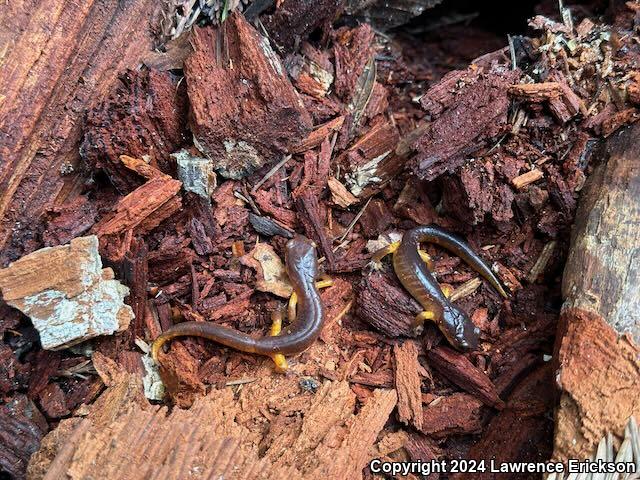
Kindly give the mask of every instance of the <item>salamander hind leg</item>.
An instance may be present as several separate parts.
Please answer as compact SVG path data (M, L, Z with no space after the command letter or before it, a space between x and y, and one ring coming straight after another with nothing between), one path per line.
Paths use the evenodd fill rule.
M270 331L270 336L277 336L281 333L282 327L283 314L282 310L279 308L272 313L272 323ZM284 355L280 353L275 353L270 355L276 366L276 371L282 373L286 372L288 368L288 364L286 359Z
M278 336L282 329L283 312L278 308L272 315L272 324L270 332L270 336ZM296 319L297 313L298 296L295 291L290 296L287 308L287 316L289 323L293 323ZM278 353L270 355L276 365L276 371L285 372L288 368L288 364L284 355ZM323 276L322 279L316 282L316 287L319 289L329 287L333 285L333 280L327 276Z

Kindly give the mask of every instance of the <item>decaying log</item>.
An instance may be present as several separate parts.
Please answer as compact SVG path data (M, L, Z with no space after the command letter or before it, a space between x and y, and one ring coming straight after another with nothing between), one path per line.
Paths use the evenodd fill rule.
M599 440L608 432L621 435L630 415L640 416L640 296L638 289L640 280L640 129L637 124L610 137L599 154L600 163L590 177L581 197L572 238L572 244L563 278L564 301L556 344L558 368L556 378L562 393L557 419L554 456L559 459L588 457Z
M131 307L122 302L129 293L129 289L114 278L111 268L103 269L98 250L98 238L94 236L75 238L69 245L45 248L25 256L0 271L0 288L5 302L31 317L34 326L39 332L43 349L60 349L97 336L125 330L134 316Z
M81 137L81 122L87 109L96 101L105 97L120 72L137 65L144 52L152 49L152 35L149 27L155 24L161 5L152 0L85 2L47 0L13 3L4 6L0 26L0 51L5 52L0 60L0 83L3 87L3 99L0 105L0 130L4 133L0 145L0 261L2 265L40 247L35 233L42 227L41 216L55 197L61 203L67 194L62 173L76 168L79 160L78 148ZM18 221L22 226L15 230Z
M191 125L196 146L214 161L214 168L223 176L229 178L241 178L286 152L306 136L312 125L312 121L299 96L289 80L282 64L265 39L239 14L233 13L218 30L211 27L196 30L193 35L194 52L185 60L185 73L191 108Z

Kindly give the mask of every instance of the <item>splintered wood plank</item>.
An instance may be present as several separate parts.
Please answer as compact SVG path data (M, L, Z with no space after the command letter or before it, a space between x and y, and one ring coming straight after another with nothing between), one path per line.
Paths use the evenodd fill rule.
M319 477L352 479L361 478L362 469L375 454L376 441L396 404L397 397L394 390L376 390L356 415L356 397L346 381L326 381L315 394L301 391L298 376L269 376L267 366L256 381L243 386L237 396L231 388L214 389L208 396L197 398L189 410L174 408L170 414L168 408L150 405L143 397L139 378L125 372L112 361L96 352L93 364L109 387L90 409L85 419L65 420L65 429L54 431L43 440L43 449L32 458L29 470L31 479L127 478L133 480L147 480L153 478L188 479L224 478L233 479L314 479ZM265 445L269 448L260 456L259 449Z
M327 446L322 450L316 451L318 466L313 473L304 478L335 478L352 479L361 478L361 472L370 459L370 453L377 437L387 421L397 402L397 395L395 390L377 389L357 415L352 417L347 424L348 429L343 441L339 447Z
M0 97L0 130L3 134L0 144L0 263L4 264L40 247L38 240L30 240L41 227L40 216L55 199L62 201L66 194L60 168L78 165L82 118L94 102L105 96L121 71L137 66L142 55L152 47L151 26L155 25L161 6L158 2L150 0L79 2L68 0L31 1L6 3L0 21L0 83L3 87ZM13 232L18 221L22 226L18 234ZM74 177L69 177L69 184L73 183Z
M418 355L419 351L416 342L411 341L407 341L402 344L394 346L395 385L398 395L398 416L400 421L406 424L410 423L420 430L422 426L423 409L422 404L421 381L418 372L420 366L418 360Z

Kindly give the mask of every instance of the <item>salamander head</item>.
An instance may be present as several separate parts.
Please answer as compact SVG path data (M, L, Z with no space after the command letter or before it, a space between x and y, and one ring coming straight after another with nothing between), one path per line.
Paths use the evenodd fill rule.
M295 275L302 277L310 277L311 281L315 281L318 269L315 243L304 236L296 235L293 239L289 240L286 245L285 256L286 266L290 276Z
M469 318L466 313L452 305L448 305L443 310L442 319L439 325L440 329L452 346L462 350L471 351L477 349L480 331Z

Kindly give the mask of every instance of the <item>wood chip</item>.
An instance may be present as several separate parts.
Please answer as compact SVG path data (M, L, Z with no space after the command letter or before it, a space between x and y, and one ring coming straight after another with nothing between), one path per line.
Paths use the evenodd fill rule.
M373 273L365 276L357 287L357 311L360 318L384 334L390 337L404 336L409 337L415 336L414 325L415 316L422 311L420 305L411 297L407 294L403 288L390 278L380 273Z
M308 136L290 149L291 153L302 153L318 146L332 133L339 131L342 127L344 120L344 116L339 116L317 127L308 134Z
M411 424L421 430L423 412L422 405L421 382L420 377L418 372L421 367L418 362L418 354L419 352L417 343L413 341L407 341L399 345L395 345L393 350L394 354L394 373L395 385L398 396L398 416L400 421L405 424Z
M106 216L91 229L98 237L105 236L119 235L129 230L142 234L150 231L180 208L181 200L177 195L183 183L166 176L153 178L120 200L111 213Z
M542 171L538 169L533 169L512 179L511 184L518 190L522 189L528 185L533 183L541 179L544 175Z
M425 407L424 411L421 431L433 438L444 438L451 435L468 434L477 433L482 429L481 414L482 403L472 395L461 393L455 393L448 396L438 398Z
M217 185L216 175L213 169L213 164L212 160L192 155L184 149L171 155L175 160L177 164L178 177L182 183L185 190L196 194L210 201L211 196Z
M358 198L353 195L340 181L333 177L329 177L328 182L328 186L331 192L332 200L335 204L343 208L347 208L352 205L358 202Z
M546 269L548 263L551 259L556 247L557 243L556 241L551 241L545 245L543 249L535 263L527 276L527 281L530 283L534 283Z
M475 396L485 404L500 409L504 407L504 403L499 397L493 384L487 375L470 362L465 356L447 347L436 347L427 353L429 365L442 374L450 381L459 387Z
M278 256L271 245L264 243L260 243L255 246L253 250L240 259L242 263L253 268L257 271L256 289L260 291L272 293L280 297L289 299L293 290L288 278L284 264Z

